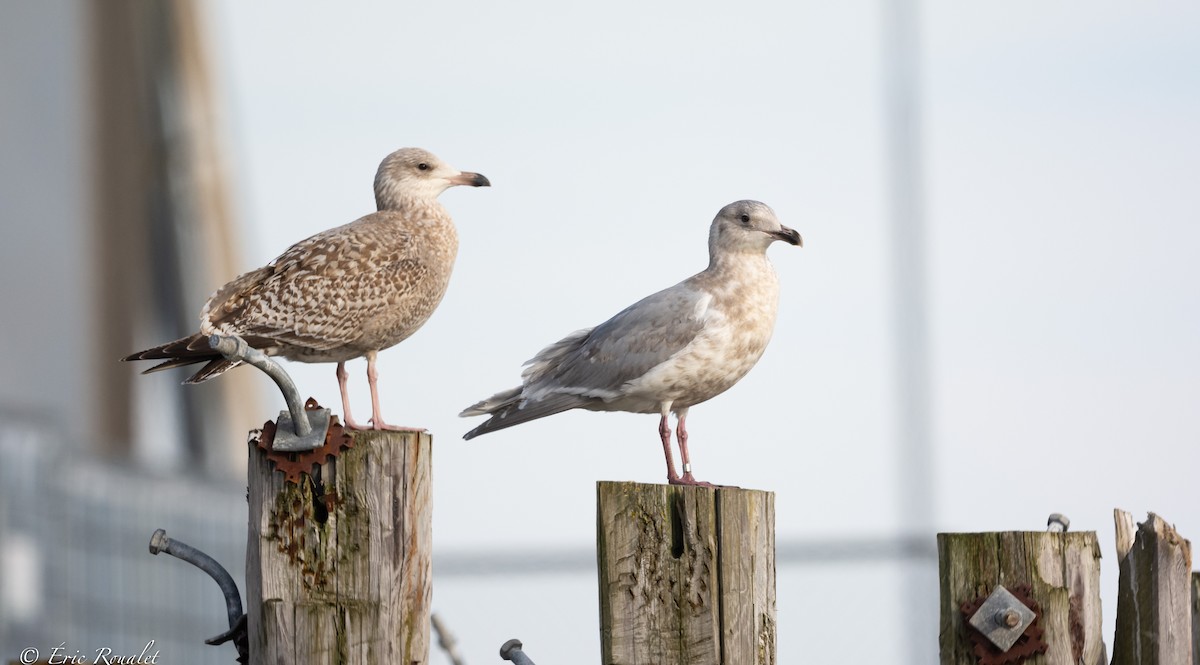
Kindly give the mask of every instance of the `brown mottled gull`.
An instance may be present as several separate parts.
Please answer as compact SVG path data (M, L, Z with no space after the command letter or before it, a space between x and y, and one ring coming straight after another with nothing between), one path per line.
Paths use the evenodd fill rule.
M757 201L739 201L725 206L712 221L709 237L710 264L704 271L638 302L598 326L576 332L542 350L525 365L522 385L495 395L464 410L460 416L491 415L489 419L465 435L466 439L574 408L660 414L659 432L666 460L668 481L672 484L701 484L692 476L685 423L688 409L725 391L741 379L761 357L773 331L779 295L778 277L766 256L766 248L776 240L802 245L799 233L780 224L771 208ZM668 413L676 413L678 443L683 463L683 476L678 475L673 464Z
M128 356L122 360L166 359L145 373L201 362L208 363L184 383L198 383L218 376L241 363L225 359L207 345L209 334L236 334L265 353L303 362L335 362L347 427L367 429L352 419L348 397L345 361L365 356L372 401L372 429L409 429L386 424L381 416L377 387L376 354L406 339L426 322L445 294L457 251L457 233L450 216L436 197L454 185L490 186L488 179L476 173L458 171L423 149L405 148L388 155L379 166L374 184L378 212L296 243L265 267L243 274L216 291L203 308L199 333Z

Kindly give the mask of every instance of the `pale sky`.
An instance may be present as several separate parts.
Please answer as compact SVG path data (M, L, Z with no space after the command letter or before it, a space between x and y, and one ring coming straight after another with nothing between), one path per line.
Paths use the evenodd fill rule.
M699 478L776 492L779 539L898 533L895 423L878 3L607 3L587 10L555 2L309 4L225 1L210 12L239 212L246 223L245 269L267 262L294 241L372 211L372 176L382 156L404 145L424 146L458 168L485 173L493 188L449 190L441 199L457 221L462 245L449 293L425 329L380 356L381 388L387 420L430 428L435 437L435 536L438 552L593 546L595 480L663 481L655 416L578 412L558 415L464 443L460 435L479 421L455 416L464 406L519 382L520 364L543 347L705 267L707 226L720 206L743 197L763 200L805 238L805 248L772 247L783 290L774 340L760 364L730 392L692 409L689 419L694 466ZM1179 3L968 3L922 2L922 94L933 404L935 527L947 531L1042 529L1049 512L1065 512L1076 530L1097 530L1103 547L1106 624L1115 616L1112 508L1158 512L1192 538L1200 537L1200 503L1193 485L1200 462L1200 260L1200 5ZM597 655L595 577L438 580L434 603L459 632L472 663L491 662L501 641L519 635L539 663L581 662ZM897 635L857 641L849 628L808 622L874 595L898 604L896 566L779 568L780 660L797 660L810 631L835 632L826 662L860 662ZM303 392L340 411L332 365L287 365ZM369 412L364 362L350 363L355 409Z

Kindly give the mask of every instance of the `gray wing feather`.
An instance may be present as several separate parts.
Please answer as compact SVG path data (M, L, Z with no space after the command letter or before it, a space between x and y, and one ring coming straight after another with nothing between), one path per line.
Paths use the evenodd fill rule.
M545 348L526 364L522 386L501 392L464 410L460 416L491 415L489 419L465 435L465 439L603 400L618 397L625 384L642 376L688 346L703 329L704 321L697 306L706 295L685 282L640 300L595 328L580 330Z
M627 308L595 328L579 331L544 349L530 361L523 375L526 397L543 391L604 398L617 395L625 383L640 377L689 345L704 327L704 321L697 314L697 305L705 294L692 288L685 282L647 297Z

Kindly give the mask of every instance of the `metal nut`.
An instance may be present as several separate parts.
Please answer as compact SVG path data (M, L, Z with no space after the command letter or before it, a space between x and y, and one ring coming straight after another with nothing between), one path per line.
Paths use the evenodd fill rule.
M1016 642L1036 617L1035 613L1002 585L997 585L982 605L969 619L969 624L976 629L1001 651L1008 651Z

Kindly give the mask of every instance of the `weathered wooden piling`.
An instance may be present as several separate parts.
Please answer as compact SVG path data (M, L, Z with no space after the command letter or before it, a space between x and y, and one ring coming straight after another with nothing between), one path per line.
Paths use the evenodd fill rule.
M602 664L627 665L650 663L657 665L766 665L776 663L774 493L732 488L706 488L610 482L600 482L597 487L597 549L599 578Z
M976 644L962 606L991 594L999 584L1011 592L1026 586L1040 613L1034 626L1043 632L1036 638L1046 646L1044 653L1024 661L1036 665L1106 665L1101 629L1101 606L1099 594L1100 549L1095 532L1040 532L942 533L937 535L940 585L940 662L944 665L975 665L980 662L975 652ZM1033 651L1026 641L1013 647Z
M1200 665L1200 572L1194 572L1192 575L1191 596L1192 608L1192 659L1193 665Z
M1193 615L1191 597L1191 543L1179 535L1173 527L1156 514L1150 513L1146 522L1135 525L1132 514L1118 509L1114 511L1117 556L1120 574L1112 665L1172 665L1192 662L1193 642Z
M291 483L275 469L262 448L251 445L248 474L249 527L247 550L247 596L250 663L277 663L396 663L419 665L429 661L431 582L431 437L427 434L388 432L353 432L352 445Z

